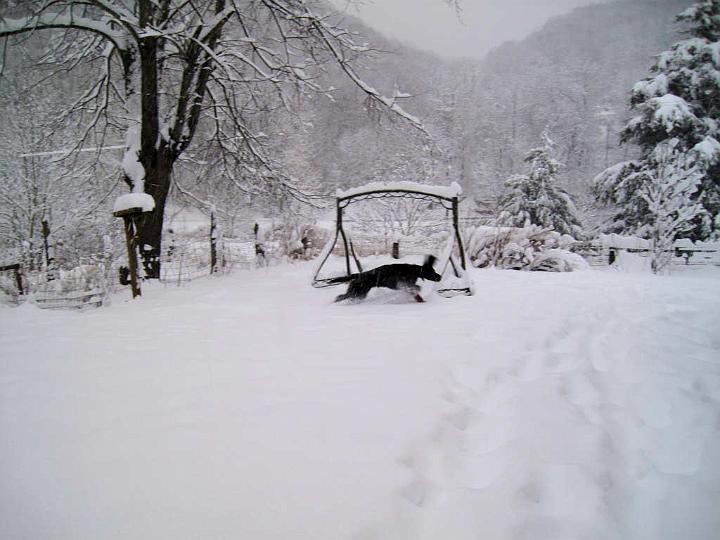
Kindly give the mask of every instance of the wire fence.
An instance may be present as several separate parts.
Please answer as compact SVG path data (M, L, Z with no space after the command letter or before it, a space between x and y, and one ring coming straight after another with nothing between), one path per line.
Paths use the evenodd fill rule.
M633 254L643 259L650 258L652 254L652 249L644 247L632 247L608 245L579 244L574 251L583 256L591 266L600 267L613 265L620 255L624 253ZM673 267L697 267L720 266L720 249L705 247L676 247L666 252L669 257L669 264Z
M246 270L261 266L266 266L278 259L281 253L281 247L279 242L263 242L263 255L257 255L255 243L250 241L230 240L223 240L217 243L217 260L213 269L210 245L208 241L196 241L174 244L163 259L161 266L160 282L181 285L199 278L208 276L214 273L223 274L239 270Z
M15 305L28 301L43 309L82 309L100 306L107 303L109 295L125 285L128 270L124 259L108 260L86 263L70 270L59 269L53 279L49 279L49 273L42 270L24 271L19 263L0 267L0 303ZM216 274L225 274L274 264L281 257L281 243L272 241L263 243L264 256L256 255L255 242L229 239L217 242L216 267L212 267L210 242L198 240L173 241L167 250L161 264L160 283L182 286L196 279Z
M16 305L28 300L43 309L82 309L104 305L111 294L119 289L124 260L105 257L69 270L60 270L55 280L48 280L48 273L38 270L30 272L24 271L19 264L0 266L0 302ZM211 263L211 248L209 239L201 240L186 239L182 241L173 240L162 261L160 280L163 284L182 286L194 280L216 274L226 274L275 264L285 258L283 246L277 241L265 241L262 246L262 255L257 252L255 242L241 239L220 239L216 245L216 259L214 267ZM447 238L447 231L426 235L399 236L363 234L356 231L350 247L359 258L391 253L394 243L401 257L435 253ZM617 242L596 242L577 245L573 250L584 257L592 267L611 266L621 253L632 253L642 258L651 256L651 250L641 242L630 245L627 238L619 238ZM720 244L694 244L680 241L672 250L670 265L675 268L684 267L720 266ZM333 253L344 257L343 242L338 242Z

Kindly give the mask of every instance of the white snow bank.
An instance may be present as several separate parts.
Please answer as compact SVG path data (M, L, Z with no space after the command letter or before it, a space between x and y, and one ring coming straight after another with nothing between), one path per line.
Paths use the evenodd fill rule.
M115 201L113 207L113 212L118 212L134 208L141 208L143 212L148 212L154 210L155 204L154 200L151 195L144 193L130 193L119 196Z
M449 198L461 196L462 192L461 187L455 181L448 186L439 186L423 184L407 181L399 181L397 182L373 182L360 186L345 190L337 190L336 196L339 198L344 198L372 191L393 190L405 190Z
M310 263L205 279L183 289L145 284L140 301L117 296L111 307L82 313L40 311L29 305L0 311L0 538L233 538L259 540L423 540L606 538L616 540L711 539L720 531L720 340L720 275L715 268L666 277L603 271L544 273L472 270L477 295L416 304L377 290L365 304L333 305L338 289L309 288Z

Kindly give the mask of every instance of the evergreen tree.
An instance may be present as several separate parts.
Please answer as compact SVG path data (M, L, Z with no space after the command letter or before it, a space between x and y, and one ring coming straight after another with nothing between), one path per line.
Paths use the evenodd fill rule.
M679 139L672 139L656 146L652 154L647 161L645 169L637 174L647 175L648 181L644 182L639 193L647 207L650 221L642 232L651 240L651 265L653 272L657 273L671 261L673 241L680 235L689 232L693 227L693 220L707 213L696 196L704 171L692 154L679 151L680 143Z
M523 161L530 163L530 174L514 174L505 183L507 191L500 201L499 225L522 227L536 225L576 237L582 236L582 231L575 207L568 193L558 186L555 179L561 163L551 157L553 144L546 130L543 134L543 146L530 150Z
M705 0L692 6L677 16L677 21L686 24L689 37L673 45L671 49L660 54L650 70L650 76L634 85L631 96L631 107L637 113L626 125L622 133L621 141L638 143L642 151L641 159L622 163L609 168L595 178L595 190L602 202L619 205L611 231L637 233L655 221L644 194L653 188L646 183L656 181L661 175L651 168L659 163L655 157L658 145L672 145L674 157L690 153L695 167L702 172L700 187L694 194L707 211L698 214L690 235L695 239L705 239L720 232L720 113L720 0Z

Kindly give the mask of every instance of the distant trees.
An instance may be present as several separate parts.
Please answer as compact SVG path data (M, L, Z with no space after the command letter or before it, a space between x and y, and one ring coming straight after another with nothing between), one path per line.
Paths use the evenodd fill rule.
M510 177L506 182L507 191L499 201L500 210L497 222L501 225L519 227L536 225L575 237L582 237L582 230L575 207L568 193L556 184L556 176L561 164L551 156L553 143L546 130L543 134L543 145L528 152L524 161L530 164L530 174L517 174Z
M83 152L68 160L72 143L66 140L68 134L78 134L68 125L61 135L50 128L56 113L60 95L67 91L66 85L57 84L52 94L39 96L30 91L40 76L23 73L4 73L3 90L13 89L0 95L0 108L3 112L3 124L0 133L0 250L7 262L21 261L26 269L34 270L44 267L44 233L50 233L59 248L55 252L55 258L60 265L76 265L103 247L103 237L112 218L102 207L102 202L113 188L113 183L109 176L110 164L96 160L95 152Z
M498 181L523 171L523 157L527 149L533 147L545 127L550 125L555 143L554 156L564 164L558 177L580 206L595 200L589 189L593 176L604 167L628 158L629 148L617 146L617 133L624 115L627 90L638 79L637 72L647 67L647 58L677 40L675 31L668 27L668 20L683 7L683 0L668 0L663 2L636 2L604 3L583 7L549 21L539 30L520 42L504 44L489 53L484 60L470 65L454 66L477 81L463 86L457 100L457 124L463 128L455 139L468 146L470 181L463 185L466 194L473 194L483 201L489 201L497 195ZM594 225L589 214L587 226ZM433 123L428 121L429 129L433 131Z
M650 70L650 76L636 84L632 89L631 106L637 113L627 124L622 133L622 141L638 143L642 153L640 159L623 162L607 169L595 178L595 190L601 200L619 207L610 230L654 237L658 227L668 219L681 224L670 228L674 234L687 234L696 239L705 239L720 232L720 110L720 1L705 0L690 7L677 16L677 20L687 25L690 37L674 44L671 49L660 54ZM696 209L695 201L702 205L703 211L692 210L692 226L688 226L688 209ZM676 200L670 204L669 192Z
M86 65L95 78L81 81L86 85L79 98L61 115L82 115L86 137L109 131L125 132L124 180L133 191L149 193L155 200L155 209L140 220L138 233L147 277L159 277L162 226L173 170L180 157L191 151L197 134L202 131L204 144L215 148L222 157L216 175L234 180L249 175L257 182L268 181L292 188L292 183L263 152L263 142L253 127L253 117L273 106L292 107L287 93L324 93L317 77L331 64L366 95L366 108L391 111L421 130L420 122L401 109L395 99L384 97L359 77L351 61L369 49L354 42L350 34L324 13L316 13L307 0L283 0L239 2L228 0L138 0L132 3L119 0L33 0L20 4L13 19L5 15L0 21L0 38L7 38L12 47L14 37L44 30L59 32L47 45L45 61L56 64L58 73Z

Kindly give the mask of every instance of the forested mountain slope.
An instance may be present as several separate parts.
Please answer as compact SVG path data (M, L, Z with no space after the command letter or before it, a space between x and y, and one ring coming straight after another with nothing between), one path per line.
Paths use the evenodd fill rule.
M663 0L608 3L579 8L566 15L554 18L522 42L506 43L490 52L484 60L449 60L393 42L367 28L358 21L352 23L377 48L393 52L377 55L361 72L391 96L395 89L414 96L403 101L403 107L422 119L434 141L431 145L410 128L385 116L379 118L362 109L362 95L339 80L334 101L320 98L304 104L302 130L293 132L294 145L282 144L288 165L300 176L315 178L320 189L356 184L372 180L397 178L439 182L458 181L467 192L493 205L509 175L526 170L522 158L529 149L539 144L541 132L547 127L556 145L556 157L564 164L559 177L572 194L584 198L590 181L600 170L633 152L633 147L619 147L618 134L628 115L628 97L633 84L646 75L654 55L666 49L679 35L673 18L692 2L688 0Z

